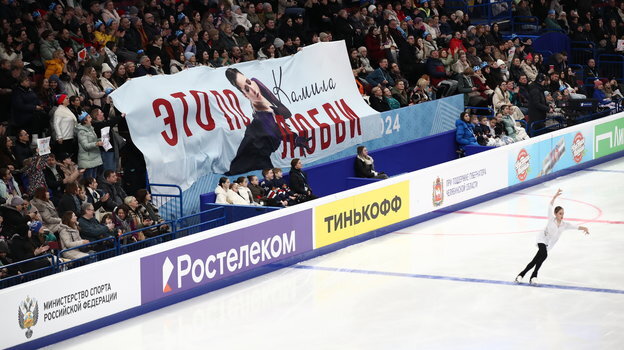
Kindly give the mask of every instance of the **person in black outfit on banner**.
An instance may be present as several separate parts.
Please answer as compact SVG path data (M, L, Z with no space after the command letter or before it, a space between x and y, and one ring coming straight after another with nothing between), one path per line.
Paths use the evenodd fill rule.
M263 83L254 78L249 79L235 68L228 68L225 74L230 83L234 86L251 102L253 111L253 121L247 126L243 139L240 144L235 157L230 164L230 168L226 175L242 174L249 171L274 167L270 158L272 153L278 149L283 138L278 121L281 117L285 120L291 117L292 113L271 92ZM296 147L302 147L309 152L308 139L291 131L290 133L295 135L293 140ZM284 123L285 127L289 127Z

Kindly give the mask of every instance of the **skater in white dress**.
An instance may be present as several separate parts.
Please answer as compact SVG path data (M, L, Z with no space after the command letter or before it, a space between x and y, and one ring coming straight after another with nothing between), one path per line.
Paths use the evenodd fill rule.
M548 222L544 230L539 232L537 236L537 241L538 251L533 259L519 275L514 279L517 283L521 282L527 272L533 268L535 268L532 274L531 273L530 283L536 285L538 272L542 264L547 258L548 251L552 250L561 235L563 231L573 229L583 230L587 235L589 232L587 227L574 225L564 221L564 209L560 206L555 207L553 208L556 198L561 195L562 191L560 188L550 202L548 214ZM551 216L553 212L555 216Z

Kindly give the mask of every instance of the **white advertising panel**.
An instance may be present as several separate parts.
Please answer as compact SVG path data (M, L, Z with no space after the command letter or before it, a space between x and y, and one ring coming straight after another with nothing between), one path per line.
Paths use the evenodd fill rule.
M493 150L418 171L414 173L410 180L410 217L414 217L455 204L498 190L507 186L507 153L502 149Z
M92 264L19 285L3 290L0 294L0 326L2 330L0 338L0 348L6 348L30 341L99 319L140 305L140 287L138 258L128 255Z

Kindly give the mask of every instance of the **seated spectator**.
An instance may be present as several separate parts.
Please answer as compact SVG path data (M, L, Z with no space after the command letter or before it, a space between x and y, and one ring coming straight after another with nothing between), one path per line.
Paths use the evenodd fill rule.
M507 88L507 83L508 82L504 81L499 84L500 85L494 89L493 99L492 103L496 111L500 110L503 106L508 105L512 106L512 113L515 120L519 120L524 119L524 115L520 109L516 106L513 106L510 99L510 93Z
M226 198L227 202L231 204L238 205L246 205L250 204L239 194L239 187L238 183L235 182L230 184L230 187L228 192L227 190Z
M103 146L103 142L99 140L92 126L92 118L88 113L84 112L78 117L80 124L76 127L76 131L79 148L78 149L78 167L81 169L85 169L84 176L97 178L100 174L100 170L103 163L99 147Z
M25 205L25 201L20 197L12 197L11 201L0 206L0 215L3 219L2 224L2 235L8 237L25 230L28 231L28 227L27 224L28 220L23 213Z
M243 176L242 176L238 178L237 178L236 182L239 186L238 193L243 199L244 200L246 205L261 205L255 201L252 192L248 186L249 186L249 182L247 178Z
M148 228L142 231L145 237L152 237L156 236L160 234L158 227L146 228L155 225L153 220L149 217L144 217L139 210L139 204L137 200L134 196L127 196L124 200L124 204L130 209L127 213L128 217L133 221L136 229Z
M123 204L117 207L116 207L112 215L106 214L102 219L102 224L109 225L108 219L110 218L113 226L115 230L119 230L122 235L133 231L138 230L135 221L129 216L130 208L125 204ZM121 241L122 244L127 244L145 239L145 236L143 232L139 231L131 235L125 236Z
M593 98L598 100L601 106L611 108L615 108L615 104L612 100L611 98L607 97L605 91L603 82L600 80L595 80L594 83L594 89Z
M274 180L274 174L272 169L271 168L267 168L262 170L263 179L260 185L264 190L267 194L270 189L271 189L273 180Z
M390 86L394 86L395 82L390 73L388 69L388 60L385 58L379 61L379 67L369 74L367 75L366 79L371 86L379 86L383 87Z
M31 201L31 204L36 207L41 218L45 228L51 232L55 233L59 232L59 225L61 224L61 220L54 205L50 199L50 193L44 187L40 187L35 190L34 197Z
M515 141L513 142L521 141L529 138L524 128L518 126L516 122L511 113L511 106L506 105L501 109L502 117L502 122L505 129L507 135Z
M86 177L88 178L83 178L82 183L84 187L86 199L86 202L93 204L96 211L97 211L104 207L108 201L110 197L110 193L105 193L97 188L98 187L98 183L96 179L92 177ZM113 204L109 203L108 208Z
M5 202L11 197L21 197L22 195L18 185L10 170L6 168L0 168L0 174L1 178L0 183L0 196L1 200Z
M152 197L150 193L145 189L139 189L136 193L136 198L139 204L139 212L142 217L148 217L156 224L160 224L165 221L159 214L158 209L152 202ZM163 225L166 229L168 229L168 225Z
M311 188L308 183L307 174L301 170L303 168L303 164L299 158L294 158L291 162L291 170L289 174L290 180L290 187L292 191L296 194L298 198L298 202L303 202L317 198L313 193Z
M462 146L471 145L478 145L476 138L474 134L474 127L471 121L470 115L466 112L462 112L459 119L455 121L456 129L456 141L460 146L463 150Z
M464 94L464 105L469 106L478 106L483 107L487 106L487 100L483 97L479 91L479 88L475 86L473 78L475 70L480 70L478 66L473 68L467 68L463 73L459 75L458 84L457 88L459 92Z
M383 89L384 97L390 108L391 109L397 109L401 107L399 101L394 98L390 89L386 87L386 88Z
M393 98L397 100L400 104L400 107L404 107L410 105L410 99L407 92L406 85L406 81L404 80L398 80L392 90L391 90Z
M230 180L226 177L221 177L219 180L218 186L215 188L214 193L216 194L216 198L215 203L218 204L230 204L227 199L229 190L230 190Z
M367 178L386 179L389 177L383 172L377 172L374 167L374 160L368 153L368 149L364 146L357 146L357 154L354 165L355 169L355 177Z
M248 187L251 192L254 202L261 205L264 205L263 198L265 198L266 193L260 184L259 181L258 177L255 175L249 175L248 178L249 183Z
M101 189L104 195L109 194L109 199L105 202L104 207L107 211L111 211L117 206L123 204L124 198L128 196L119 182L119 179L116 172L112 170L108 170L104 172L104 180L99 185L99 189Z
M57 160L60 161L59 165L65 176L65 177L69 177L73 176L74 173L79 173L78 177L84 173L84 169L83 168L81 172L71 158L71 155L67 153L61 153L57 156Z
M17 168L21 167L21 163L18 167L17 159L13 151L14 144L12 138L8 137L5 135L0 135L0 166L7 168L8 170L13 171ZM0 177L2 174L0 172Z
M10 250L11 256L14 262L18 262L30 259L47 253L50 248L48 245L41 245L33 235L31 231L27 225L19 225L15 233L11 238ZM51 261L47 259L42 258L22 264L18 267L19 273L24 273L48 267L51 265Z
M89 243L89 240L83 239L80 235L78 224L78 218L73 211L68 211L64 213L58 226L59 238L62 250L78 247ZM73 249L68 251L63 252L62 256L63 258L72 260L82 258L88 256L89 254L78 249Z
M390 107L388 103L387 99L384 98L383 91L379 86L376 86L371 89L372 94L369 99L370 106L375 110L379 112L382 112L390 110Z
M95 209L91 203L83 203L81 207L82 216L78 220L81 237L91 242L110 237L115 237L121 233L121 231L112 229L99 223L95 217Z
M79 187L77 183L73 182L65 185L65 192L61 198L59 202L58 208L58 212L62 212L71 211L77 214L81 214L81 206L83 205L83 201L79 196Z

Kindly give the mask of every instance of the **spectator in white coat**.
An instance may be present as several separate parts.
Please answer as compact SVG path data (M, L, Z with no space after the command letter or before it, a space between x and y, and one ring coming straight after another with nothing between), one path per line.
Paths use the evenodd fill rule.
M77 120L74 114L68 107L70 103L67 95L63 94L57 96L57 102L59 105L54 113L53 121L53 125L56 137L57 145L56 153L66 153L70 154L74 152L75 148L74 131L77 124Z

